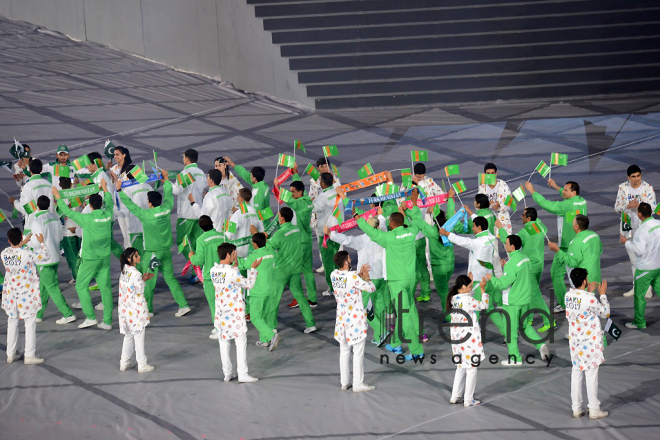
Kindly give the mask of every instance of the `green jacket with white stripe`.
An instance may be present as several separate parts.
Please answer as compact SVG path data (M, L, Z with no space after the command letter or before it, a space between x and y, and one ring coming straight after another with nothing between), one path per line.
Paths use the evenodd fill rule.
M560 262L572 268L583 268L588 271L588 282L601 282L601 268L600 260L603 248L600 237L594 232L589 230L585 230L578 233L569 244L567 252L560 250L556 256Z
M521 250L517 250L509 254L509 260L504 266L503 270L504 274L498 278L493 277L489 282L493 288L503 291L503 305L520 306L529 304L531 299L532 281L532 265L530 260Z

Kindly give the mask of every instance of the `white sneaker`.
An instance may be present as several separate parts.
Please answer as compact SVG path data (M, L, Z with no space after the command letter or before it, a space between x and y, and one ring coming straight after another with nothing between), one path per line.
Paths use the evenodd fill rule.
M75 303L72 303L71 308L78 309L82 309L81 303L79 302Z
M20 355L18 354L16 354L12 357L8 357L7 359L7 363L12 363L16 361L20 360Z
M316 331L318 329L314 326L310 327L305 328L304 333L307 334L311 333Z
M110 330L112 329L112 325L106 324L102 322L97 325L97 326L99 329L106 330Z
M219 338L219 334L217 333L211 333L209 336L210 339L218 340Z
M558 304L557 304L554 309L554 313L561 313L565 311L565 308Z
M651 299L653 296L653 292L651 287L650 286L645 295L645 299Z
M153 312L149 312L149 317L154 317L154 313Z
M278 345L281 338L281 337L279 334L275 333L275 334L268 345L269 345L269 352L272 352L277 346Z
M474 400L470 401L464 402L464 407L470 407L479 405L482 403L478 400Z
M91 320L87 318L84 322L78 325L78 328L81 329L93 326L98 324L98 321L95 319Z
M177 309L179 310L175 313L175 317L180 317L185 315L191 311L190 307L189 306L185 306L187 307Z
M341 388L342 391L345 391L352 387L351 383L346 385L342 385Z
M25 357L24 362L25 365L31 365L40 364L44 362L44 359L35 357Z
M323 266L319 267L317 270L316 268L316 273L324 273L324 267Z
M241 376L238 379L239 384L240 383L253 383L258 381L260 379L251 376L248 374L249 375Z
M601 411L600 409L594 410L590 409L589 412L589 419L591 420L595 420L603 418L608 417L609 413L608 411Z
M322 292L322 296L332 296L332 293L328 290L326 290Z
M104 310L104 306L102 302L98 304L94 307L95 310L100 311Z
M213 327L215 328L213 328L211 333L214 334L218 334L218 332L217 328Z
M623 297L629 297L634 296L634 287L628 291L623 294Z
M36 322L38 323L43 322L43 319L41 318L36 318L35 321Z
M69 280L68 283L72 285L73 285L75 281L73 278Z
M627 328L634 329L638 329L638 326L635 324L631 322L627 323L625 323L625 327Z
M515 362L510 362L510 360L508 357L502 361L501 364L504 366L522 366L523 364L522 360Z
M377 387L373 386L369 386L369 385L363 383L363 384L356 386L353 387L353 392L355 393L372 391L373 390Z
M229 382L234 379L236 378L236 376L232 374L228 375L225 375L224 378L224 382Z
M580 418L586 414L586 411L583 409L582 409L578 411L573 411L573 418Z
M547 348L547 344L543 344L540 348L539 350L541 358L541 360L545 360L549 359L550 356L548 346Z
M268 348L270 343L266 342L257 341L256 344L256 346L264 348Z
M464 401L463 397L451 397L449 401L450 404L462 404Z
M72 315L68 317L63 317L55 322L57 323L55 324L59 324L61 325L69 323L76 321L77 318L73 315Z
M145 373L150 372L154 370L154 366L148 364L142 367L138 367L138 373Z
M132 369L135 365L131 363L127 363L129 364L121 364L120 366L120 370L121 372L125 372L127 370Z

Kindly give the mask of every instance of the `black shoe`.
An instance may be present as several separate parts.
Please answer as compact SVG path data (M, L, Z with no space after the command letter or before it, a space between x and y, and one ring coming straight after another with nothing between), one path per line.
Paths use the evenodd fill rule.
M308 302L311 308L315 308L319 305L318 304L317 302L313 302L308 300Z

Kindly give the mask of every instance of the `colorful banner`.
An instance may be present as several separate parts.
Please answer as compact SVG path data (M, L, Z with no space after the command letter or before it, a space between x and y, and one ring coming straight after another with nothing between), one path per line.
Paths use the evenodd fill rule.
M123 181L121 187L124 188L139 184L141 183L134 179L129 180ZM146 181L143 183L147 183L155 181L162 179L162 174L158 173L160 174L154 174L150 175Z
M64 189L59 191L60 197L65 199L69 199L81 197L85 197L89 195L98 193L101 190L98 184L92 184L94 185L89 185L82 187L68 189Z
M432 206L441 204L445 203L449 198L447 194L440 194L442 195L428 197L423 201L419 199L417 201L417 206L420 208L427 208ZM413 209L413 204L411 200L407 200L405 203L408 209Z
M338 187L346 193L357 190L369 187L377 184L382 183L387 181L387 172L382 172L377 174Z
M357 219L350 219L338 225L328 228L332 231L335 231L341 233L354 228L357 227ZM362 214L358 217L366 220L377 215L377 211L375 208ZM324 235L324 239L322 245L325 248L327 248L327 240L330 236Z

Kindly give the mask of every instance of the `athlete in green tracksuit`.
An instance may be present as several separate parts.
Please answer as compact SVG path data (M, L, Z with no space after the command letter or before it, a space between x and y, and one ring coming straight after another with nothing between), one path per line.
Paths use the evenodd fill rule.
M503 290L503 308L510 320L511 328L510 334L506 337L508 348L508 359L503 360L501 364L511 366L522 365L522 360L518 347L518 330L522 332L532 341L539 341L541 338L532 326L532 314L528 314L521 323L521 318L529 310L532 286L535 282L532 276L532 264L529 258L521 251L523 241L516 235L511 235L506 239L505 249L509 255L509 260L503 267L503 276L495 278L488 273L481 283L482 288L489 284L496 289ZM529 342L541 351L541 359L545 359L549 354L546 344Z
M477 217L483 217L487 220L488 224L488 231L494 236L496 235L495 231L495 227L496 217L490 209L490 202L486 194L477 194L475 196L474 205L476 209L476 212L472 213L470 209L466 209L471 218L468 224L468 229L471 230L472 226L471 220Z
M526 182L525 187L539 206L550 213L555 214L563 218L559 228L559 235L561 236L560 249L564 251L568 250L569 243L572 241L576 234L572 227L573 220L577 214L587 215L587 203L585 199L579 196L580 189L578 183L571 181L567 182L562 189L553 180L549 178L548 185L559 191L564 199L561 201L550 201L534 190L534 188L531 182ZM566 266L555 256L552 263L551 270L551 276L553 287L558 304L553 311L559 314L565 310L565 305L564 298L566 294L566 286L565 282L566 274Z
M386 273L388 286L392 303L396 311L397 318L393 335L390 344L386 345L386 349L395 353L403 353L401 335L406 338L410 354L405 357L409 360L425 355L420 339L419 319L414 298L414 289L416 280L415 265L415 239L419 231L417 226L404 227L404 216L400 213L394 213L389 217L390 231L386 232L372 228L362 217L357 220L358 227L372 240L384 248L386 252ZM417 193L415 190L412 197L414 207L417 202Z
M157 258L162 264L161 268L164 279L170 290L175 301L180 309L174 314L177 318L190 312L184 293L173 273L171 248L173 244L173 237L170 217L173 206L172 184L168 179L168 172L163 169L163 197L157 191L150 191L147 195L149 202L150 209L144 210L134 203L121 189L121 181L117 180L117 189L120 193L121 200L130 212L134 214L142 223L144 232L144 240L145 258L141 260L140 272L145 273L152 258ZM153 313L153 297L159 268L153 268L155 276L147 280L144 293L150 313Z
M219 263L218 246L227 241L225 235L220 233L216 230L210 217L206 215L202 215L198 222L203 234L197 238L196 250L189 252L188 256L192 264L198 266L202 267L203 283L204 292L210 308L212 322L214 322L215 312L215 289L211 280L210 271L214 264ZM209 336L213 339L217 339L217 330Z
M533 279L531 295L530 309L541 309L544 313L539 313L542 317L544 325L537 331L544 332L555 326L556 322L552 319L552 326L550 321L551 315L549 309L542 295L540 288L540 282L544 266L545 237L547 234L547 227L538 219L536 209L532 207L524 208L522 215L522 220L526 227L521 229L517 234L520 238L522 242L522 251L530 260L532 264L532 275ZM496 223L500 240L504 243L509 235L499 220ZM527 228L540 231L530 235Z
M305 191L304 184L297 173L297 165L296 172L293 176L293 181L290 187L293 199L287 203L296 214L296 221L301 233L301 244L303 252L302 269L302 273L305 280L307 292L307 297L312 306L315 306L317 302L317 295L315 277L313 266L313 259L312 250L313 242L311 226L311 217L314 206L311 199Z
M261 166L254 167L248 172L243 166L237 165L227 157L225 159L230 166L234 167L234 171L252 188L252 205L256 211L260 211L270 207L270 192L268 184L264 181L265 175L265 171Z
M271 251L278 250L275 267L272 273L273 299L268 308L266 321L273 330L277 328L278 311L281 298L284 288L288 285L294 298L298 303L306 325L305 333L310 333L316 330L315 322L308 302L304 296L302 288L301 273L303 250L301 244L300 227L292 224L293 212L291 208L284 207L279 210L279 221L280 227L267 242L266 248Z
M601 282L601 262L600 260L603 249L601 239L595 232L588 230L589 224L588 216L579 214L574 218L572 227L577 233L569 244L567 251L561 250L556 243L549 242L548 245L551 250L557 253L555 257L563 264L571 268L582 268L587 270L588 274L588 282Z
M57 201L57 206L59 210L82 228L83 233L76 289L83 311L87 318L78 328L85 328L97 324L96 318L89 291L89 285L92 279L95 279L100 289L103 306L103 323L97 325L101 328L109 330L112 324L113 300L112 296L110 270L110 261L112 234L112 226L113 204L112 195L108 192L107 183L102 180L101 185L104 196L93 194L89 198L91 213L82 214L71 210L60 196L56 188L53 188L53 194Z
M279 341L279 337L274 328L269 325L269 318L268 313L277 308L273 301L275 301L274 287L272 281L276 258L274 252L266 247L267 242L266 235L262 233L257 233L252 236L252 246L254 251L245 258L239 260L239 270L249 270L253 262L258 259L262 259L257 276L255 284L252 289L249 289L251 322L259 332L259 340L256 346L265 347L269 347L273 344L277 344L276 340Z

